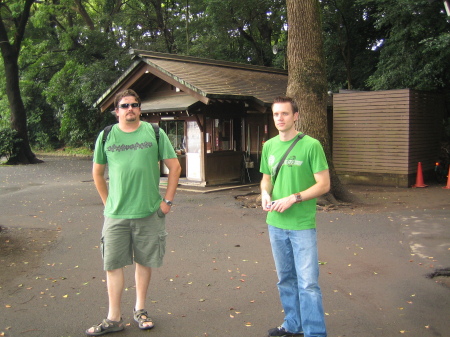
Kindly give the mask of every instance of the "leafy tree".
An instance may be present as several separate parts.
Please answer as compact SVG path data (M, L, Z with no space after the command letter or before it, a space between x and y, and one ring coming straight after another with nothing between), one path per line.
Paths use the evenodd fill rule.
M102 2L90 2L88 7L84 8L84 3L76 2L76 11L72 10L73 5L72 0L42 7L32 22L35 33L49 38L42 40L30 36L29 43L38 42L27 56L28 64L23 63L23 68L27 70L23 76L35 90L33 102L39 97L40 105L31 107L35 122L36 141L59 141L63 144L76 146L91 145L93 139L100 128L104 116L99 116L92 108L94 102L107 88L124 71L131 61L126 50L119 46L113 20L111 15L119 15L119 1L110 6L102 6ZM40 131L39 122L43 120L51 122L54 127L47 137ZM41 115L45 111L50 113ZM44 111L44 106L49 108Z
M204 0L205 5L204 20L206 24L195 32L195 37L192 42L191 54L205 56L204 53L213 58L242 62L268 66L272 66L274 57L272 50L272 45L277 42L281 35L283 26L286 20L284 0L249 0L245 1L235 0L228 1L212 0Z
M395 1L377 0L379 9L376 15L376 27L380 29L387 29L389 33L383 43L377 68L369 78L367 83L373 90L403 88L408 88L426 90L437 90L449 87L450 73L450 32L445 11L440 1L430 3L428 0L399 0Z
M322 0L320 2L322 9L324 40L324 45L327 63L327 69L329 88L335 90L340 88L353 89L367 89L366 83L367 79L374 71L379 57L379 50L376 45L385 37L383 31L376 29L375 25L376 1L332 0Z
M19 116L15 119L29 128L19 137L39 147L62 144L73 145L89 144L105 121L92 110L93 103L123 72L132 63L127 51L131 48L190 54L199 56L269 65L274 57L271 52L271 45L281 39L286 39L284 30L280 29L285 21L284 2L280 0L272 0L242 2L234 1L230 4L209 0L196 1L148 0L44 0L32 5L32 1L20 0L20 4L27 4L30 10L27 22L28 26L21 39L20 54L16 54L17 58L18 86L7 92L21 93L24 114L19 115L8 108L0 111L2 123L11 116ZM225 7L236 13L236 20L221 19L220 28L216 22L221 16L210 11L215 7L218 11ZM26 21L14 20L14 12L2 11L11 36L19 29L13 24ZM15 82L9 81L1 84L8 85ZM4 105L6 100L0 100L0 105ZM22 8L16 4L15 10Z
M29 22L26 37L23 41L21 53L19 59L19 67L21 95L27 114L27 122L29 139L34 148L41 149L51 148L53 144L58 143L58 133L59 123L54 112L56 107L49 105L42 93L44 89L58 68L65 63L60 56L56 57L53 51L52 45L52 39L48 29L43 29L34 23L39 19L40 11L35 11Z
M344 188L335 171L332 161L329 133L327 127L327 86L322 32L319 0L305 0L301 1L287 0L287 9L289 29L288 34L288 81L287 94L292 97L298 102L299 112L299 122L297 126L304 132L319 140L324 148L330 168L331 182L332 186L329 195L331 199L338 198L342 200L352 200L351 194Z
M26 164L42 162L36 158L32 151L29 142L25 107L20 92L18 61L22 43L34 0L20 0L15 3L10 4L1 0L0 5L0 38L1 42L0 47L4 65L5 76L6 84L5 88L11 112L11 126L13 130L17 131L17 138L21 140L16 149L18 151L11 155L8 161L9 164L20 163Z
M154 27L153 30L157 30L161 33L163 37L162 42L164 42L165 50L166 52L171 53L175 52L176 48L174 34L175 28L174 30L171 24L171 21L181 18L182 14L182 10L181 6L177 4L173 1L151 0L143 0L142 3L144 5L146 17L146 22L153 23L150 27ZM155 11L153 13L148 9L152 9Z
M0 126L10 125L10 118L22 130L19 138L38 147L90 144L109 116L100 116L92 110L93 103L132 63L127 51L131 48L182 54L270 66L285 67L286 50L273 56L272 47L275 43L283 49L287 44L287 27L286 2L282 0L248 0L244 1L194 0L44 0L34 3L30 0L7 2L0 0L0 15L5 43L1 47L4 64L0 68L0 75L19 73L16 81L0 81ZM356 89L387 89L405 87L420 89L447 89L449 80L450 38L443 6L439 0L431 3L427 0L319 0L319 7L324 26L317 29L323 33L328 84L327 89L351 88ZM9 65L17 63L15 72L6 66L6 60ZM300 12L306 18L309 14Z

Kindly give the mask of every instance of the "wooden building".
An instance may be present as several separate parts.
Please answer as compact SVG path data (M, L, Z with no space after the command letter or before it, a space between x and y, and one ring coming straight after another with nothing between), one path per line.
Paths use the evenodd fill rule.
M276 133L271 115L271 103L276 96L285 94L287 86L287 72L279 69L183 56L138 50L131 50L134 62L124 73L97 101L96 105L102 112L114 110L113 101L117 92L130 88L136 91L141 97L142 120L157 123L166 131L177 153L187 181L204 186L238 182L260 182L259 168L261 150L263 142ZM167 172L162 168L162 174Z
M383 186L410 187L414 185L417 175L419 162L421 162L423 175L427 178L431 178L438 152L443 129L442 124L445 110L444 97L438 94L408 89L362 92L348 91L333 95L333 160L336 171L344 183L362 184Z
M272 68L139 50L131 50L134 62L124 73L97 101L96 105L102 112L109 111L114 113L113 99L117 92L130 88L136 91L142 99L142 120L157 123L166 131L177 153L183 169L182 174L187 182L204 186L240 182L260 182L259 167L263 142L277 134L271 115L271 103L276 96L285 94L288 77L286 71ZM431 173L438 152L444 107L443 97L437 94L407 89L367 92L344 91L333 95L333 110L329 115L328 127L332 135L332 155L335 168L343 183L409 187L414 184L417 172L418 162L422 163L424 174ZM162 166L162 175L168 172Z

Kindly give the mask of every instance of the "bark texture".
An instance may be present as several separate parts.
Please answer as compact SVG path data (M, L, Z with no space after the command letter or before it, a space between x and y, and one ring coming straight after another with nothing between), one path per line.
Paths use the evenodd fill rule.
M6 92L11 111L11 127L18 132L18 137L21 141L17 145L12 156L9 159L8 164L33 164L43 162L38 160L32 151L29 143L26 112L20 92L19 83L19 70L18 61L21 44L30 13L30 9L35 0L26 0L21 15L14 21L15 25L15 30L13 36L13 43L10 43L7 27L4 23L4 19L0 12L0 41L1 39L0 49L2 54L5 70Z
M288 80L287 95L295 99L299 108L299 121L297 125L297 129L319 140L323 146L330 167L331 183L331 191L324 197L331 202L336 203L336 199L348 202L353 202L357 201L341 183L337 175L332 162L330 139L327 122L327 84L320 13L319 0L287 0L288 30L288 45L287 49L288 67Z

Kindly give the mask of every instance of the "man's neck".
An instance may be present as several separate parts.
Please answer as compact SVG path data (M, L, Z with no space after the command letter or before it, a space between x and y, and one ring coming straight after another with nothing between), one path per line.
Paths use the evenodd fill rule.
M141 122L140 121L132 122L122 121L124 122L119 121L119 128L124 132L132 132L138 129L139 127Z
M279 134L281 142L282 141L287 141L291 140L298 135L298 131L293 128L288 131L284 132L280 131Z

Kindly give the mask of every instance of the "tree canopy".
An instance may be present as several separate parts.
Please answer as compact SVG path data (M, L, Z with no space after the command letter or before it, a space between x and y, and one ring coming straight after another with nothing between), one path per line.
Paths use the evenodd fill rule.
M23 140L28 137L34 149L67 145L85 146L91 145L99 129L110 121L111 116L101 116L93 111L93 102L132 64L127 50L132 48L202 57L275 67L286 67L288 28L286 1L282 0L186 0L180 1L166 0L0 0L0 31L2 58L0 73L5 80L0 81L0 128L14 128L20 133L16 136ZM450 26L442 1L414 0L319 0L322 22L322 31L328 91L336 91L340 89L369 90L404 88L445 91L449 89L450 49ZM275 44L281 51L275 55L272 51Z

